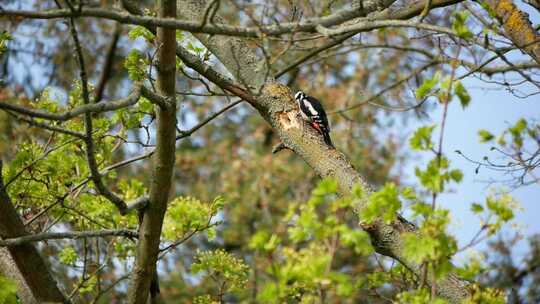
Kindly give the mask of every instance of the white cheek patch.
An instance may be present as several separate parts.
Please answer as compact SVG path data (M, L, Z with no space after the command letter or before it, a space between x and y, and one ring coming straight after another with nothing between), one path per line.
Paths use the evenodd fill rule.
M318 113L313 107L310 103L304 101L304 104L313 116L317 115Z

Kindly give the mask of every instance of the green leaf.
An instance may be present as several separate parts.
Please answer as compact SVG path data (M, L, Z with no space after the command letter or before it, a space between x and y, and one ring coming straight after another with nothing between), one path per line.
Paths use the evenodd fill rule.
M443 192L447 183L452 180L459 182L462 174L454 170L448 171L449 165L449 160L443 156L439 159L435 157L428 164L425 170L421 170L420 168L416 168L415 171L416 176L418 177L422 185L428 189L436 193L440 193Z
M373 193L370 197L367 203L360 212L360 219L368 224L378 219L382 219L388 223L396 219L397 213L401 208L401 203L398 196L399 194L397 187L392 183L387 183L378 191Z
M494 135L488 131L484 129L482 129L478 131L478 134L480 138L480 142L484 143L487 142L488 142L494 139Z
M135 26L129 31L128 36L131 40L134 40L138 38L143 38L148 42L152 42L156 36L146 28L141 26Z
M135 49L133 49L128 55L124 63L124 67L127 69L128 73L130 79L136 81L141 81L145 79L146 75L145 69L148 64L148 60L146 60L141 52Z
M470 14L470 13L466 11L461 11L463 12L456 12L454 15L454 21L452 25L452 28L455 33L460 37L464 39L469 39L473 37L472 33L468 28L466 24L468 18Z
M69 247L65 247L60 251L59 256L60 262L67 265L72 265L77 261L78 255L74 248L70 246Z
M322 196L330 194L334 194L338 192L338 184L337 180L330 178L326 178L319 182L319 183L315 189L313 191L313 195L320 196Z
M456 182L457 183L461 182L463 175L462 171L458 169L454 169L449 172L450 176L450 178Z
M425 79L421 86L416 89L416 95L417 99L424 99L431 91L438 82L439 82L440 74L438 71L433 77L429 79Z
M223 199L220 197L215 198L211 203L202 202L196 198L190 197L178 197L169 203L163 226L163 234L164 238L173 241L184 238L187 235L196 231L203 231L211 229L207 233L210 239L215 237L216 230L212 231L210 223L212 219L219 211L223 209L224 203Z
M193 273L203 273L214 280L218 287L230 292L239 291L246 288L248 277L249 267L241 259L237 258L221 249L214 251L199 251L196 256L195 261L192 265L191 269Z
M412 187L404 187L402 191L401 192L402 195L405 199L413 201L418 199L417 195L415 191Z
M7 44L12 38L8 31L2 30L4 31L0 31L0 55L7 50Z
M0 276L0 303L3 304L13 304L18 303L16 295L17 290L17 286L16 283L5 277L1 275Z
M469 105L471 98L468 92L459 80L455 84L455 93L458 97L460 101L462 108L466 108Z
M480 204L476 203L472 203L471 206L471 211L476 214L480 213L484 211L484 207Z
M409 142L410 145L413 150L428 150L433 148L433 144L431 140L431 136L435 127L435 125L431 125L433 126L426 126L418 128L410 139Z

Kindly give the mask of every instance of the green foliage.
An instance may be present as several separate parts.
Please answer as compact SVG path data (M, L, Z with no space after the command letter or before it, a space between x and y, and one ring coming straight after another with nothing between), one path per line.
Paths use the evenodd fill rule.
M483 216L482 221L489 234L492 235L498 232L503 225L514 219L514 210L520 210L520 205L510 194L503 192L491 192L486 199L484 205L478 204L476 203L471 206L473 212Z
M220 302L213 299L211 295L205 295L203 296L198 296L194 298L193 303L196 304L219 304Z
M16 298L17 287L15 283L9 279L1 275L0 276L0 304L13 304L18 303L17 296Z
M430 125L432 126L424 126L417 129L409 140L409 144L413 150L419 150L424 151L429 150L433 148L433 144L431 138L435 125Z
M473 37L472 33L467 26L466 22L470 14L470 13L466 11L462 11L460 12L456 12L454 15L454 20L452 26L453 31L461 38L465 39L469 39Z
M441 81L441 74L438 70L432 78L424 80L421 86L416 89L416 95L417 99L423 99L429 96L435 92L433 91L437 91L440 93L437 95L440 102L451 102L455 94L458 98L462 107L465 108L470 104L471 98L467 90L460 81L453 81L452 90L450 90L452 81L451 75L446 75Z
M275 234L271 234L265 230L260 230L255 233L251 238L249 244L249 248L265 252L273 252L278 247L281 242L280 237Z
M484 212L484 207L480 204L476 203L472 203L471 206L471 211L476 214L481 213L483 210Z
M468 92L461 82L459 81L457 81L454 86L455 86L454 91L458 98L459 98L462 108L465 108L470 104L471 98Z
M97 282L97 276L93 275L91 275L82 285L79 289L78 292L82 294L90 293L91 292L96 288Z
M481 288L476 284L472 284L470 288L471 292L471 297L465 300L463 304L474 304L478 303L493 304L502 304L506 303L504 292L501 290L493 288Z
M224 206L224 199L221 197L216 197L211 203L204 203L193 197L178 197L169 203L168 210L164 219L163 234L164 237L169 240L176 240L181 239L192 233L203 231L207 231L209 238L213 238L215 235L215 224L212 223L212 219Z
M478 277L478 275L482 273L487 270L485 265L483 263L483 258L478 255L477 255L469 257L465 265L456 268L456 273L462 278L468 280L473 280Z
M146 28L142 26L135 26L129 31L128 36L130 39L135 40L138 38L142 38L146 41L150 43L154 41L155 35Z
M444 191L446 185L451 181L458 183L462 180L463 176L462 172L458 169L449 169L450 162L446 157L442 156L439 159L436 157L431 160L424 171L417 167L415 170L415 174L419 179L422 186L431 191L436 193L440 193Z
M440 77L440 73L438 72L436 73L435 73L433 77L428 79L425 79L421 86L416 89L416 95L417 99L423 99L431 93L432 89L436 86L439 81Z
M190 40L187 44L187 49L192 51L198 55L202 55L205 50L205 48L199 43L195 43L191 41Z
M399 192L395 184L391 183L387 183L379 190L373 193L369 198L365 206L360 211L360 219L366 223L371 223L376 220L381 219L388 223L396 219L397 213L400 209L402 205L399 196Z
M422 208L420 213L426 217L421 224L418 231L423 236L419 238L417 233L408 233L403 236L404 244L404 253L409 259L419 264L428 263L439 278L445 275L452 267L448 260L448 256L452 256L457 250L457 243L455 239L446 233L447 228L450 221L448 210L440 209L434 210L427 208ZM418 212L419 208L414 211Z
M337 194L338 190L338 182L334 179L328 178L326 178L319 182L317 186L312 192L313 197L322 197L326 195Z
M64 264L68 265L72 265L76 262L78 258L78 254L76 250L71 246L67 246L69 247L65 247L60 251L59 256L59 260Z
M518 149L522 147L523 145L523 135L525 130L526 132L527 128L527 123L525 119L521 118L512 127L508 128L508 130L512 137L512 140L514 144Z
M400 293L397 297L398 301L395 303L410 304L444 304L449 303L441 298L432 299L431 296L430 290L423 288L425 289L420 289L412 291L408 291Z
M7 45L10 40L12 40L12 38L8 31L3 30L1 31L0 32L0 55L6 51L7 49Z
M195 257L195 261L192 265L191 269L194 274L202 273L206 278L211 278L219 289L219 294L242 291L246 286L249 272L249 268L241 259L237 258L221 249L213 251L199 251Z
M325 179L319 183L312 193L310 198L306 204L291 204L283 221L289 224L284 236L264 230L257 231L251 239L250 248L256 250L256 257L259 253L273 257L263 272L276 280L265 280L256 299L262 303L278 303L291 302L312 303L322 291L330 298L350 297L361 292L362 284L356 277L333 269L332 262L338 251L343 253L348 252L359 257L370 255L373 251L369 237L365 231L359 230L356 224L350 225L345 219L344 214L352 209L358 197L337 197L338 186L335 180ZM356 193L362 197L363 191L361 187L356 186Z
M142 128L141 123L146 116L154 117L154 106L147 98L141 97L138 102L135 106L127 109L123 109L116 111L112 117L111 122L114 124L119 124L123 127L123 131L134 130Z
M487 11L489 15L492 19L496 19L497 18L497 14L495 10L485 1L480 1L480 3L481 7Z
M317 298L320 290L327 292L334 293L338 296L347 297L356 291L355 280L348 276L341 273L328 271L331 261L331 257L327 250L320 246L312 244L307 247L297 251L291 248L285 248L283 251L283 259L280 266L273 266L269 270L276 280L266 283L257 298L260 303L282 303L291 301L305 303L310 303Z
M146 67L150 64L148 60L144 56L141 52L136 49L132 49L125 60L124 65L128 72L129 78L134 81L143 81L146 77Z
M478 135L480 138L480 142L488 142L493 140L494 139L494 135L489 132L490 131L484 130L483 129L478 131Z

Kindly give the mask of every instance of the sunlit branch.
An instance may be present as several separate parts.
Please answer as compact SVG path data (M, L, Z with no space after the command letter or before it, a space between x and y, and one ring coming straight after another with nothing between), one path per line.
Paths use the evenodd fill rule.
M271 25L256 27L241 27L229 25L196 21L187 21L179 19L132 15L124 11L112 9L83 7L81 10L58 9L43 11L14 10L8 9L0 9L0 16L6 16L33 19L49 19L85 17L93 17L114 20L121 23L138 25L148 27L160 27L188 31L194 33L202 33L256 38L265 35L280 35L293 32L316 32L315 26L320 25L327 27L334 26L342 23L365 15L380 7L386 7L392 4L394 0L382 0L378 1L370 1L371 6L366 6L363 10L359 9L341 11L331 15L323 17L312 18L301 22L296 22L282 23L278 25Z

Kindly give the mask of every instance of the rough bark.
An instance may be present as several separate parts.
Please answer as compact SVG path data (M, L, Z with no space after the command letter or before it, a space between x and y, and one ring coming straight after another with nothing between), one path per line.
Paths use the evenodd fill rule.
M59 303L67 302L67 300L58 287L50 272L50 271L44 260L35 247L29 243L19 245L8 246L7 250L3 251L0 266L0 272L13 279L18 283L18 288L21 293L21 298L29 301L26 303L34 303L33 299L38 302ZM24 225L17 213L5 188L1 174L2 170L2 164L0 161L0 236L2 239L19 237L27 235Z
M350 164L345 155L338 150L329 148L323 141L317 132L306 126L302 126L303 122L299 117L299 113L291 91L287 86L277 83L269 77L263 60L259 59L254 50L249 46L245 40L223 36L210 36L203 34L195 35L213 54L217 56L236 80L258 96L248 100L260 113L273 128L285 146L303 158L310 167L321 177L331 177L337 180L342 194L348 194L354 185L361 184L369 193L372 189L358 171ZM420 265L409 260L403 253L402 233L416 231L416 227L401 218L390 224L378 222L368 226L361 226L371 235L371 240L377 252L384 255L395 259L404 265L420 277L422 276ZM469 295L467 283L450 274L446 279L436 282L438 295L445 298L452 303L459 303ZM202 16L208 3L203 0L179 0L179 16L196 20ZM361 209L366 202L358 202L357 209ZM421 11L423 4L419 4L418 15ZM414 15L407 9L407 15ZM216 15L215 21L220 22ZM428 280L430 284L434 283Z
M538 63L540 63L540 37L532 25L527 13L523 12L514 4L512 0L486 0L485 3L489 5L490 9L494 12L501 23L508 38L518 47L528 54Z
M157 37L158 52L157 59L157 86L159 94L169 98L168 105L156 107L157 116L156 147L153 157L153 169L149 203L146 209L142 210L142 219L139 229L139 242L137 246L137 255L128 292L128 303L147 303L151 284L156 275L156 263L159 251L160 238L163 222L172 185L172 178L175 158L176 114L175 98L176 46L175 29L157 28ZM176 17L176 0L161 0L159 4L159 17Z

